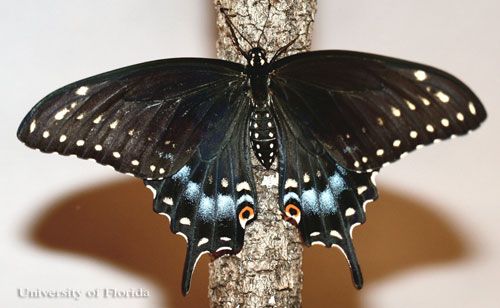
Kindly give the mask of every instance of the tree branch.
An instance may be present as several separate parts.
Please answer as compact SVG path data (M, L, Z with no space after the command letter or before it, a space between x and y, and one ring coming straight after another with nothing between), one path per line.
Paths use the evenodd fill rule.
M212 307L301 307L302 271L302 246L298 231L294 226L284 221L278 207L278 175L276 171L266 171L253 157L252 162L259 201L257 219L246 228L244 247L238 255L224 256L213 261L209 266L209 296ZM243 50L248 50L252 47L256 47L261 35L259 46L267 51L268 60L282 47L296 39L283 56L305 51L310 48L312 27L316 6L316 0L215 0L218 27L217 54L219 58L245 64L245 59L234 46L223 17L219 10L219 4L228 10L228 14L232 15L231 20L241 33L252 45L247 44L244 39L238 38Z

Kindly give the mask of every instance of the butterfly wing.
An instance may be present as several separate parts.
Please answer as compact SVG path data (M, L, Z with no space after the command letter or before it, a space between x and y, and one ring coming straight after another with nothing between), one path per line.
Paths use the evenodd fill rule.
M473 129L477 128L486 117L486 112L478 98L469 88L456 78L438 69L416 63L370 54L347 51L320 51L294 55L272 63L270 90L280 95L284 112L290 117L290 121L302 123L300 128L320 143L337 162L348 169L362 171L379 169L384 163L393 162L406 153L424 145L456 135L462 135Z
M366 204L378 198L374 180L376 173L359 173L347 169L338 164L323 147L304 131L299 122L292 122L282 105L286 104L279 91L275 91L272 99L274 104L273 110L278 124L280 162L279 167L280 181L279 188L281 209L287 219L297 224L306 245L317 245L340 248L346 257L350 266L354 283L357 288L362 288L363 280L352 241L352 231L356 226L365 222L365 216Z
M208 159L198 153L182 168L175 174L162 180L145 180L146 185L155 193L154 208L156 212L167 217L171 222L170 226L173 233L182 235L188 243L188 249L185 262L182 289L183 293L187 294L190 284L192 272L200 256L207 252L217 255L221 255L225 253L236 253L241 250L243 244L244 228L256 215L255 203L256 197L249 156L248 117L249 113L248 108L244 108L235 120L236 126L225 146ZM239 98L245 100L249 98L243 94ZM249 107L249 102L243 105Z
M112 166L117 170L145 179L145 184L154 192L154 210L170 218L172 231L185 237L188 242L182 289L185 295L189 289L191 274L199 257L206 252L220 254L239 251L243 244L244 227L255 217L255 188L249 163L248 128L249 103L246 91L246 80L242 74L243 69L241 65L224 61L207 59L170 59L135 65L79 81L62 88L49 95L34 107L23 121L18 131L18 138L29 146L43 151L94 159L99 163Z
M271 64L270 85L273 112L277 120L280 149L280 206L285 216L296 223L306 244L316 244L339 247L348 259L356 287L361 287L363 281L352 242L352 229L365 221L365 204L377 198L374 177L383 164L396 160L405 153L426 144L455 135L462 135L475 128L485 119L486 113L479 100L468 87L451 75L431 67L386 57L347 51L319 51L290 56Z
M78 81L53 92L43 99L29 112L18 129L18 138L30 147L39 149L43 152L55 152L65 155L75 155L82 158L95 160L103 165L110 165L120 172L129 173L142 178L161 178L175 172L185 165L201 144L204 150L202 155L210 156L224 143L224 139L241 107L241 101L235 98L244 85L244 78L240 77L244 66L222 60L187 58L154 61L127 67Z

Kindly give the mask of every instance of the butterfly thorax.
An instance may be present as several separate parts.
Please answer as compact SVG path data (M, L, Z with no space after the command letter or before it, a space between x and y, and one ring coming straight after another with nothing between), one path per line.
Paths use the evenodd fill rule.
M268 103L269 75L268 69L269 65L266 58L264 50L260 48L252 48L246 56L248 63L246 68L246 72L248 79L252 100L252 104L256 107L260 108L264 108Z
M260 48L253 48L247 55L248 64L246 70L248 78L252 109L249 124L249 132L253 150L258 160L266 169L270 168L277 155L278 148L277 145L277 136L276 125L274 117L270 107L269 86L269 78L268 63L266 59L264 50Z

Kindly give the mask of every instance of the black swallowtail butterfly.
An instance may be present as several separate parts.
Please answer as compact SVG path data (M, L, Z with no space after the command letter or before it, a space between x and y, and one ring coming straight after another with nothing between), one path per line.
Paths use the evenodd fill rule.
M91 159L142 179L154 194L154 210L170 219L172 231L185 237L188 243L182 290L188 293L192 270L202 253L233 253L242 249L245 226L257 216L255 187L250 164L251 149L260 163L268 170L276 162L279 172L279 204L285 218L297 224L306 245L338 246L347 257L356 287L362 287L362 278L351 239L353 228L365 221L365 204L378 198L374 178L380 168L419 147L476 129L486 117L486 112L476 95L461 81L449 74L429 66L376 55L349 51L331 50L302 53L278 59L294 41L283 47L268 62L264 49L256 47L247 52L240 47L230 19L225 15L235 45L248 61L246 66L222 60L195 58L166 59L126 67L72 83L46 96L29 112L19 127L18 138L32 148Z

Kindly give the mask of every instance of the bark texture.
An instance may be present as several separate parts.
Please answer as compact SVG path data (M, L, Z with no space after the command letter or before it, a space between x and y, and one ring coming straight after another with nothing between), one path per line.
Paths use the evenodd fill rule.
M252 162L258 197L257 219L246 228L244 247L239 254L220 257L209 264L209 296L212 307L301 307L302 274L302 244L297 228L284 221L278 207L278 175L276 171L266 171L253 157ZM311 43L311 34L316 5L316 0L215 0L218 31L217 54L219 58L245 64L245 60L234 46L223 17L219 10L220 6L227 9L235 26L252 45L239 36L239 41L244 51L258 45L266 50L269 60L279 48L297 39L288 50L287 55L309 50Z

